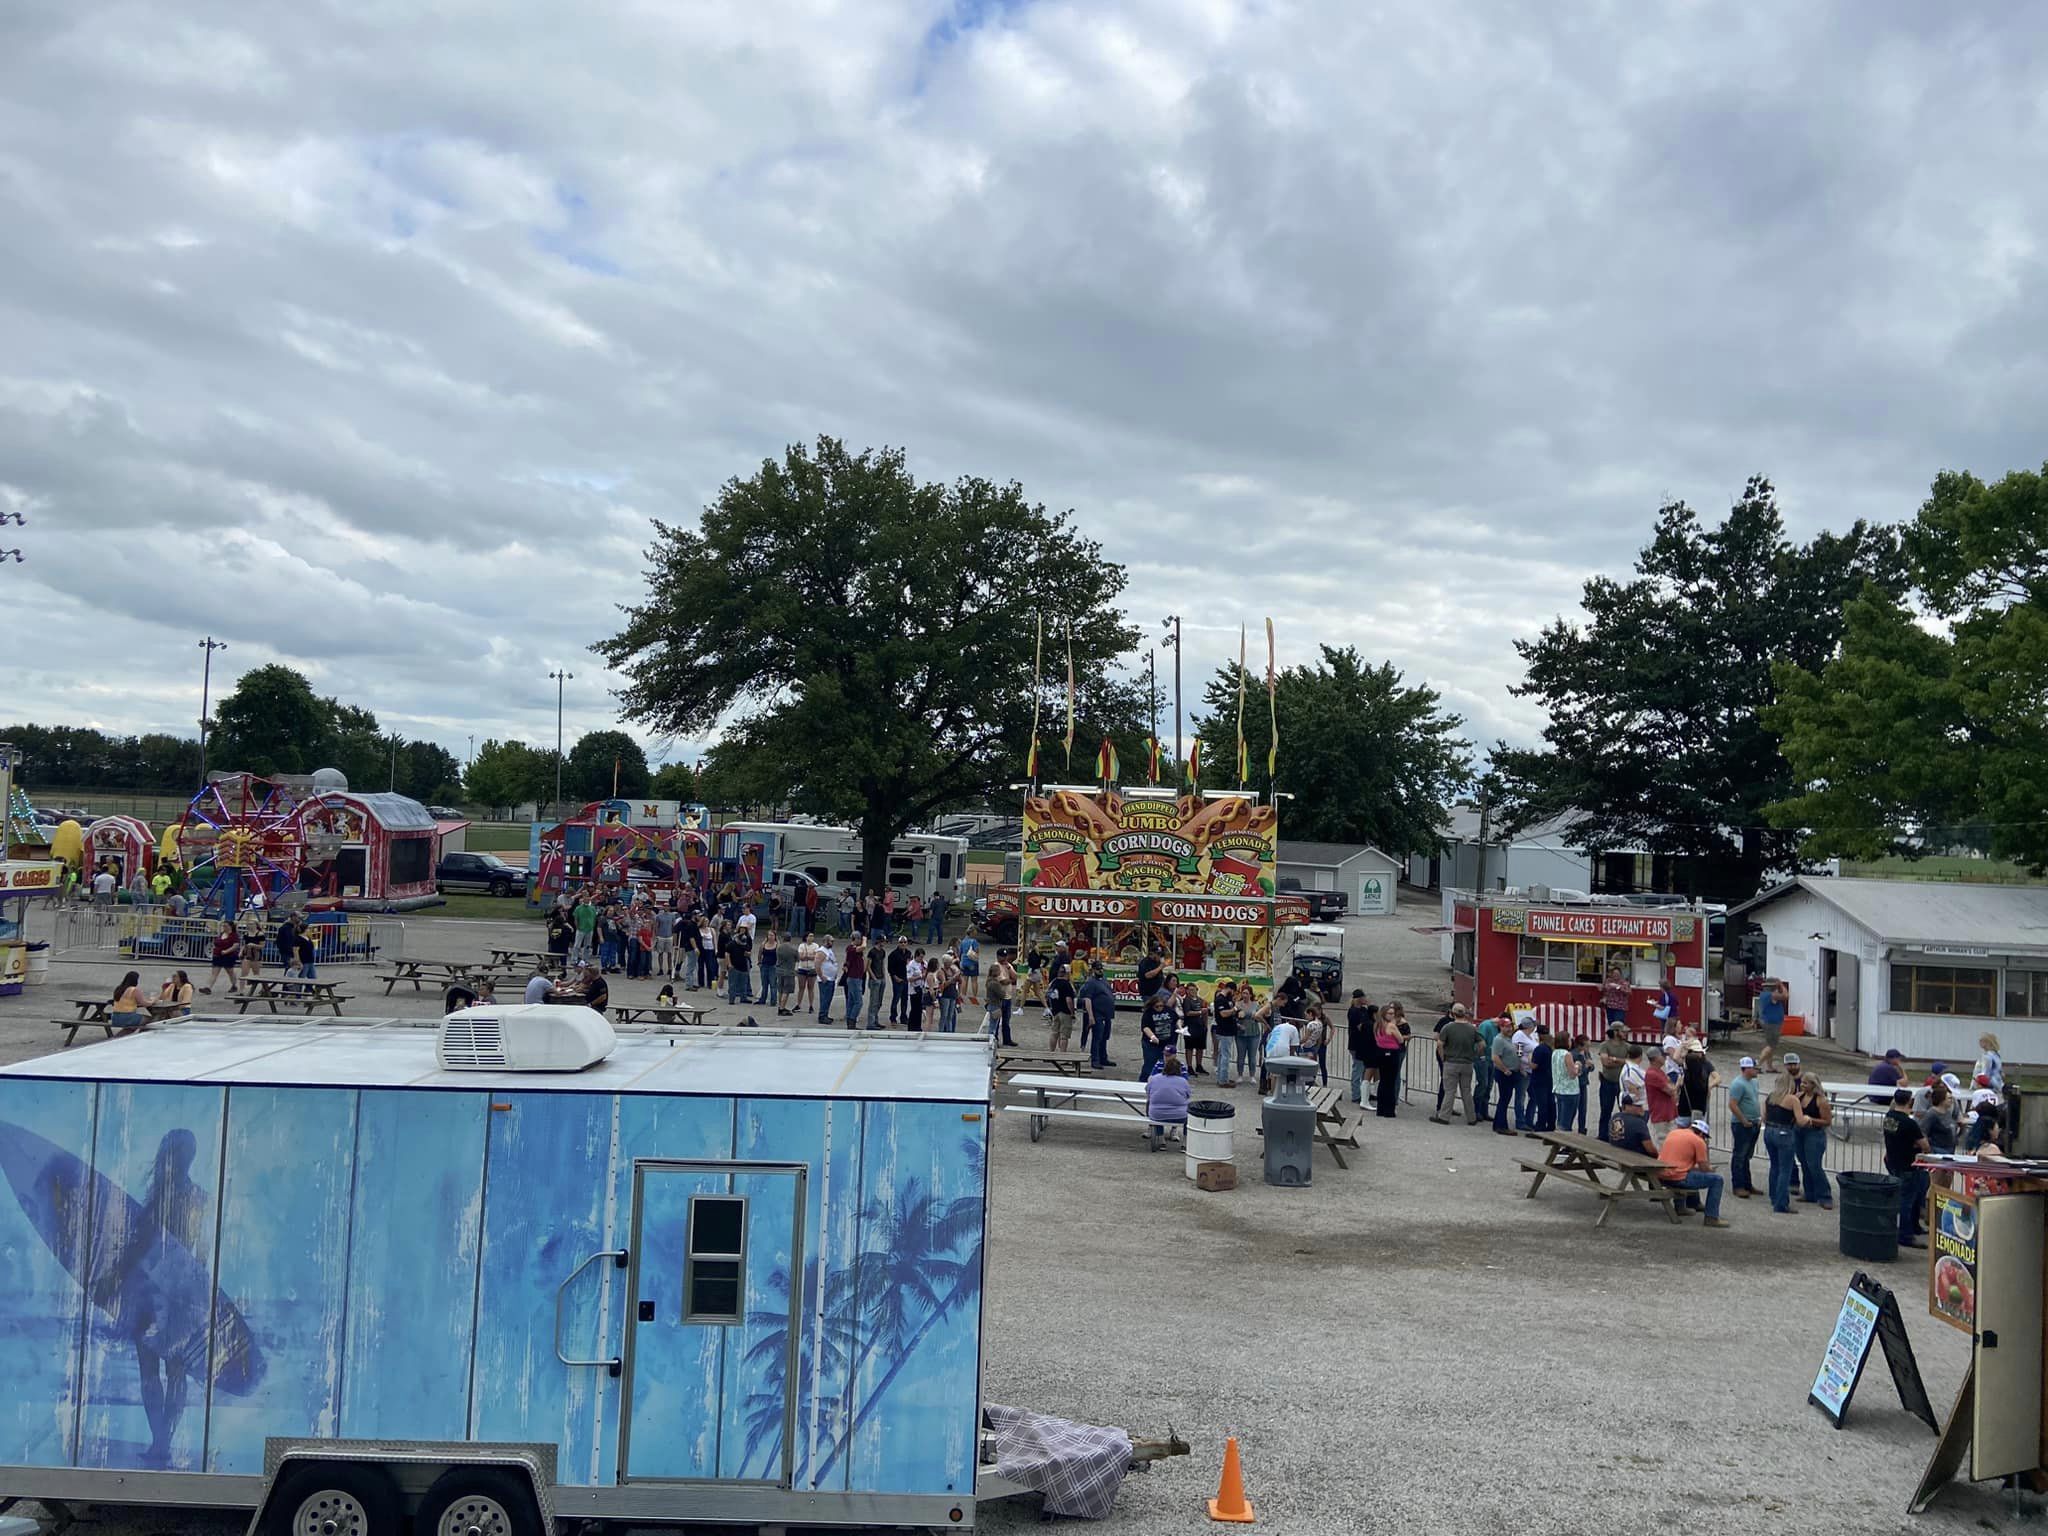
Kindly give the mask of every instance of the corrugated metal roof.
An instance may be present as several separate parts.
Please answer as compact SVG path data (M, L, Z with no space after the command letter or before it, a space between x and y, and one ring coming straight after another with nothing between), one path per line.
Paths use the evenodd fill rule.
M1981 883L1800 876L1730 910L1731 919L1766 906L1792 890L1804 890L1872 932L1883 943L1897 947L1932 944L1985 948L1999 953L2048 949L2048 886L2012 886Z
M421 803L409 797L389 792L363 793L350 792L350 797L360 802L373 813L384 828L394 831L404 830L433 829L436 823Z
M1351 845L1322 842L1280 840L1277 844L1277 856L1279 864L1296 864L1317 867L1335 867L1362 853L1372 853L1396 866L1401 862L1373 845Z
M1 1067L0 1076L85 1080L586 1093L640 1093L696 1096L986 1103L990 1097L992 1057L988 1041L972 1036L702 1029L653 1034L622 1034L607 1060L579 1073L443 1072L436 1061L437 1020L355 1019L250 1023L197 1019Z

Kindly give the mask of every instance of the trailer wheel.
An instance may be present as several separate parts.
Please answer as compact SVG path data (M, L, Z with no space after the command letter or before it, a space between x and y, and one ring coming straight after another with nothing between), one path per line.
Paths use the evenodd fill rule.
M497 1468L455 1468L436 1480L419 1506L413 1524L414 1536L544 1536L530 1483L516 1474Z
M269 1500L264 1536L398 1536L403 1510L389 1476L378 1466L362 1463L332 1462L308 1464L287 1474Z

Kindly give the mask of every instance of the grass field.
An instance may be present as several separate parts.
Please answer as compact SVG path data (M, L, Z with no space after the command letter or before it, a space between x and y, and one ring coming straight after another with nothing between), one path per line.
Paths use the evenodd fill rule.
M528 919L538 922L542 915L540 909L529 907L525 901L517 898L496 898L485 895L450 894L444 897L444 906L426 909L422 915L478 919L498 919L503 920Z
M493 823L473 822L467 830L465 847L471 852L500 852L508 850L526 851L530 846L529 823Z
M1910 860L1897 857L1865 862L1843 860L1839 870L1843 877L1883 878L1909 880L1975 882L2006 884L2044 884L2042 879L2028 875L2020 866L2001 860L1938 856Z

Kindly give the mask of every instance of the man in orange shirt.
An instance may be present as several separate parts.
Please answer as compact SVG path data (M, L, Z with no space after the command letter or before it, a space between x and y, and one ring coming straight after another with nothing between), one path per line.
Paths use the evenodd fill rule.
M1696 1129L1691 1116L1680 1114L1663 1140L1659 1154L1668 1171L1661 1175L1662 1182L1673 1188L1705 1191L1705 1225L1716 1229L1731 1225L1719 1215L1724 1182L1722 1176L1711 1171L1709 1151L1703 1135Z

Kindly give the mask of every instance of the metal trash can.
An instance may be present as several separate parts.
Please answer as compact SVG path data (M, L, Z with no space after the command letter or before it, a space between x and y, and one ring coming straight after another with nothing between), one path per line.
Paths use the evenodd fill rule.
M1312 1155L1315 1137L1315 1112L1307 1098L1306 1081L1317 1065L1310 1057L1267 1057L1265 1068L1275 1076L1275 1092L1262 1102L1262 1125L1264 1137L1264 1182L1283 1187L1307 1187L1312 1181Z
M1232 1162L1235 1106L1225 1101L1201 1100L1190 1103L1185 1130L1185 1176L1191 1180L1196 1178L1199 1164L1205 1162Z
M1869 1262L1894 1262L1898 1258L1899 1207L1904 1183L1897 1176L1848 1170L1837 1175L1840 1218L1839 1247L1842 1256Z

